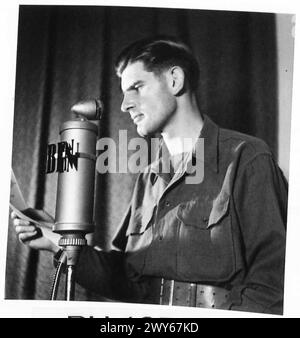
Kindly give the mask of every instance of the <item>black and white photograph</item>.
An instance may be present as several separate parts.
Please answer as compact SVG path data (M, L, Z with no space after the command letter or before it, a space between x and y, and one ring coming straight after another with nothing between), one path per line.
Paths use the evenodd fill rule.
M41 301L44 307L59 301L97 305L143 305L166 312L192 310L194 316L201 317L201 311L208 311L213 318L221 310L229 316L282 316L286 315L285 298L287 284L286 263L289 227L288 216L290 210L292 103L296 15L292 12L184 8L95 5L33 5L19 4L18 11L15 62L16 66L11 137L11 146L9 194L5 207L7 235L5 239L4 301Z

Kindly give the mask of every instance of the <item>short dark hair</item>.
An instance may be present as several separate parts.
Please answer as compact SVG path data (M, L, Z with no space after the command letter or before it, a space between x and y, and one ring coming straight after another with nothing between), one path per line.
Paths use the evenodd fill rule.
M115 64L116 74L120 77L127 65L138 61L142 61L146 70L158 74L170 67L175 66L179 66L183 69L187 83L191 91L195 91L197 89L199 77L199 67L196 59L188 45L174 37L166 36L156 36L139 40L131 44L122 51L116 60Z

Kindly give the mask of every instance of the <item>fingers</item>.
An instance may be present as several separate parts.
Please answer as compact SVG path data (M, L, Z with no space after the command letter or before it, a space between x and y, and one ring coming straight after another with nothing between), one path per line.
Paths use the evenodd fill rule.
M11 215L15 229L15 231L20 242L24 243L37 237L38 235L38 230L36 226L31 224L29 221L18 218L14 212L12 212Z
M17 217L13 217L15 218L12 218L14 226L16 227L19 226L29 226L30 224L30 222L26 220L21 219Z
M24 243L37 235L37 230L35 226L29 225L16 225L15 228L16 233L18 238L20 242Z
M17 220L19 220L23 222L27 222L25 223L28 224L30 223L26 220L19 217L15 211L12 211L10 215L11 220L14 222Z
M29 233L36 232L37 230L35 226L31 225L17 225L16 227L15 225L15 230L18 235L24 233Z
M29 246L33 248L38 248L35 246L42 244L42 242L40 241L34 241L36 240L42 237L43 237L43 233L39 226L36 225L28 220L21 218L13 211L12 211L10 215L14 226L17 237L20 242L24 244L28 244Z
M10 215L10 216L13 221L16 217L17 219L17 216L15 212L13 210Z
M27 241L32 240L36 238L37 238L37 234L38 234L37 230L35 230L31 232L24 232L19 234L18 237L18 238L21 243L25 243Z

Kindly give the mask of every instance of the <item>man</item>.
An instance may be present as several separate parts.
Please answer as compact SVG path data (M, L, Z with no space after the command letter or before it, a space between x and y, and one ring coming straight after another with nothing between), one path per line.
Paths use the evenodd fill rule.
M222 129L199 111L195 94L199 76L198 65L189 48L183 43L171 38L152 38L136 42L126 48L120 55L116 63L117 73L121 80L121 88L124 96L121 109L129 114L141 136L160 134L162 139L157 159L139 175L128 210L113 241L115 249L108 252L100 251L88 246L83 248L77 265L76 278L81 285L114 300L133 302L205 307L282 314L285 244L285 232L287 205L287 185L266 144L259 139L233 131ZM36 239L37 228L13 216L19 240L34 248L49 250L59 256L59 247L45 236ZM194 177L193 166L203 168L203 177L197 182L190 180ZM204 157L196 152L204 139ZM162 170L168 161L171 167L169 171ZM187 148L184 138L192 140Z

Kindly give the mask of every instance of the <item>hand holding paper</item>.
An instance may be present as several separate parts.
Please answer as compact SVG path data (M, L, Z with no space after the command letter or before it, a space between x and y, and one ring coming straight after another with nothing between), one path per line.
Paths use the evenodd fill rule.
M27 207L24 199L14 174L12 171L10 206L12 211L11 216L17 234L20 241L25 244L34 249L45 250L55 252L59 249L58 242L60 237L61 236L52 232L52 228L54 224L54 219L47 213L43 210L39 210Z

